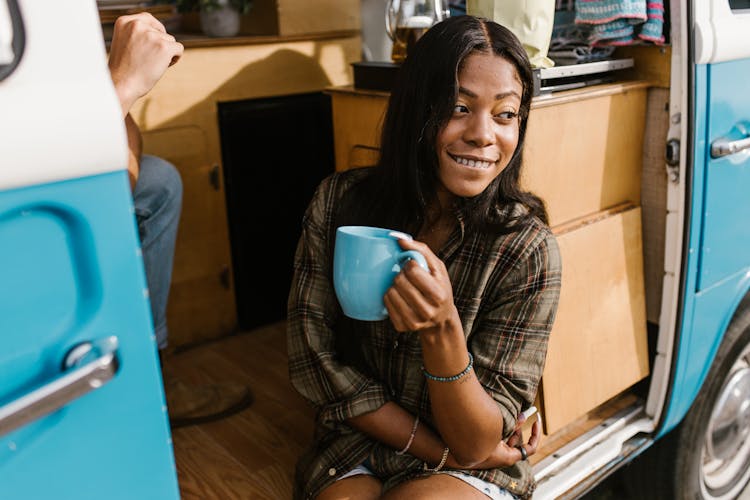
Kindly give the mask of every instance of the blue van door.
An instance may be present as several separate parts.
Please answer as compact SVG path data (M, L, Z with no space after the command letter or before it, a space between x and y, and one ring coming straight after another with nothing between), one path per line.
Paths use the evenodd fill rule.
M128 177L125 169L127 150L122 112L110 79L96 1L40 2L36 0L0 0L0 496L3 500L178 499L179 492L145 276Z
M689 167L691 214L686 292L680 340L676 356L674 385L665 427L669 429L679 423L676 434L666 442L673 448L671 477L679 478L672 498L735 499L750 481L750 307L750 145L750 45L750 0L695 0L691 5L694 22L691 50L693 91L690 124L693 135L692 154L693 164Z
M176 475L146 288L126 175L123 171L0 192L0 386L0 472L2 499L178 499Z
M737 273L750 264L750 208L747 189L750 184L750 86L750 54L744 54L742 50L731 50L731 43L737 43L750 48L750 2L746 0L723 0L725 14L721 17L715 16L714 38L715 38L712 61L699 70L706 73L698 77L705 79L707 117L705 171L705 196L698 290L704 290ZM726 28L722 30L721 23L726 23Z

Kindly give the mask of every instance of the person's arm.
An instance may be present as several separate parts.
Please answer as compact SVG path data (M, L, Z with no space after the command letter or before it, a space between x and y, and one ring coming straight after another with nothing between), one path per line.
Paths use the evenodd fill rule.
M142 146L140 132L129 112L135 101L150 91L169 66L175 63L183 53L184 48L173 36L168 34L162 24L149 13L141 13L133 15L121 16L116 20L110 48L108 66L125 121L129 149L128 170L132 189L137 181L139 170L139 162Z
M135 185L137 181L140 169L139 162L142 152L142 139L139 129L129 112L125 117L125 122L128 146L128 164L127 168L130 181L131 189L135 189Z
M457 380L450 382L428 380L428 388L437 430L459 463L466 467L504 466L520 458L520 452L507 446L503 439L511 438L517 427L516 418L524 401L531 405L543 369L548 336L555 313L560 281L559 255L553 237L549 236L538 244L497 287L495 293L483 299L489 302L472 337L473 369ZM463 372L469 363L469 354L462 325L455 308L449 279L443 263L423 243L403 241L401 247L420 251L424 254L430 267L429 273L415 265L409 264L387 296L386 304L397 331L420 331L425 371L439 377L449 377ZM538 433L537 428L529 444L534 452Z
M334 175L321 183L305 213L302 223L302 231L294 258L294 271L287 306L287 344L290 381L296 390L318 409L318 418L325 423L340 422L378 409L388 401L387 392L384 386L344 360L338 351L334 326L341 314L330 278L330 264L328 227L330 215L325 209L333 203L341 181L340 177Z

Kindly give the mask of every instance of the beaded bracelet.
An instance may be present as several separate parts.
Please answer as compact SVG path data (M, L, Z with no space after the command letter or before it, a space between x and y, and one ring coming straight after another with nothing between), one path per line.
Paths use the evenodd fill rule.
M422 365L422 370L425 377L431 380L441 382L451 382L459 380L463 377L472 369L474 360L473 356L470 351L468 354L469 358L469 362L466 368L461 372L455 375L449 377L445 377L437 376L430 374Z
M404 448L399 451L395 451L396 455L402 455L406 453L412 444L416 433L419 422L419 415L417 415L414 422L409 439Z
M446 463L449 452L450 451L448 447L445 447L441 460L435 468L430 468L425 461L423 465L423 470L429 472L436 472L440 471L445 464Z

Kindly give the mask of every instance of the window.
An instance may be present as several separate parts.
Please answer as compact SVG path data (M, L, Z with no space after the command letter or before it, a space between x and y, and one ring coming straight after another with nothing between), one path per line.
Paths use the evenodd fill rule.
M20 17L20 12L17 5L16 0L0 0L0 80L2 80L12 72L20 59L24 45L24 32Z
M733 11L742 10L750 10L750 0L729 0L730 7Z

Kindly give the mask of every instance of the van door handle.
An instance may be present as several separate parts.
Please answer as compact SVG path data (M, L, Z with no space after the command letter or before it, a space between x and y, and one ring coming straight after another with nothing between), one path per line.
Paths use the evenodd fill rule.
M714 141L711 146L711 158L718 158L734 154L750 148L750 137L745 137L747 138L736 140L729 140L725 138L721 138Z
M113 378L119 368L118 345L117 337L111 336L99 340L81 343L69 350L63 361L63 373L52 380L8 403L0 406L0 437L53 412L63 407L72 401L100 387Z

